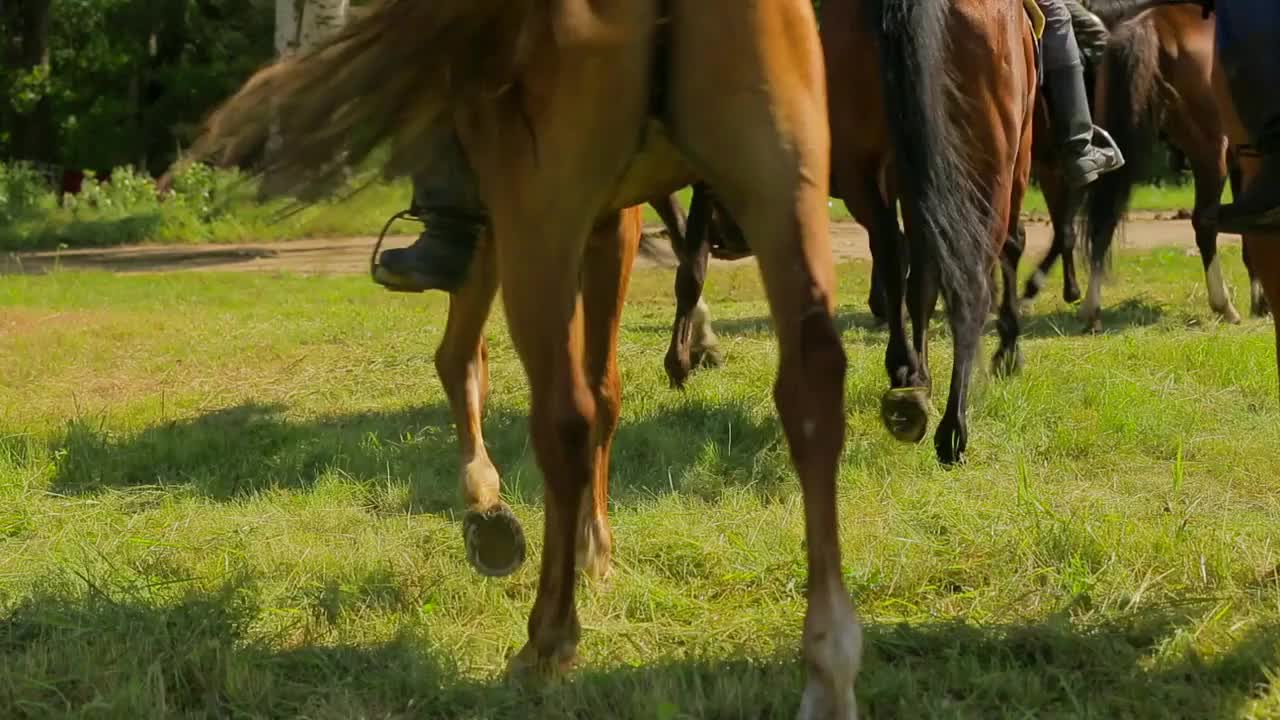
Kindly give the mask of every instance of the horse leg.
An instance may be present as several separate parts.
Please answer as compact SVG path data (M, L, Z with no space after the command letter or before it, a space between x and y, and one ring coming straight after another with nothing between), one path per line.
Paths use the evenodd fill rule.
M1192 222L1196 237L1196 243L1204 266L1210 309L1228 323L1237 324L1241 322L1241 318L1233 303L1223 274L1217 240L1218 236L1216 216L1224 183L1223 176L1214 177L1209 173L1196 171L1196 196Z
M461 459L461 489L466 509L463 525L466 558L481 575L496 577L510 575L524 562L526 547L523 530L511 510L500 498L500 477L487 452L482 433L482 416L488 393L487 347L483 338L483 331L497 288L496 258L491 236L479 247L466 283L451 297L444 335L435 356L435 365L453 414Z
M1000 310L997 326L1000 339L1000 346L993 360L992 373L998 376L1010 376L1021 372L1026 362L1018 342L1020 334L1019 302L1016 291L1018 267L1025 248L1025 229L1016 214L1010 228L1008 240L1004 244L1000 265L1003 277Z
M621 405L621 380L617 362L617 343L622 311L641 234L641 216L638 208L632 208L607 218L594 229L585 254L582 291L585 323L585 357L587 382L595 400L596 416L592 444L594 454L592 492L583 496L579 518L580 528L575 556L577 568L593 578L600 579L609 573L612 548L612 538L608 516L608 494L611 446L619 420Z
M1194 104L1186 100L1181 112L1171 113L1168 129L1170 135L1187 153L1192 165L1195 182L1195 204L1192 219L1197 245L1204 269L1210 308L1228 323L1238 324L1241 318L1232 301L1223 274L1217 240L1217 217L1222 194L1227 178L1226 142L1219 127L1214 127L1211 131L1201 130L1192 119ZM1211 104L1204 112L1209 112L1208 117L1217 117Z
M1041 182L1050 214L1053 230L1053 236L1050 249L1026 284L1023 297L1024 303L1033 300L1042 289L1055 263L1061 258L1063 265L1063 300L1071 305L1080 300L1081 295L1077 278L1074 254L1076 242L1074 220L1081 200L1080 194L1071 190L1054 169L1047 169L1041 176ZM1020 237L1025 238L1025 230L1019 227Z
M808 569L807 606L803 644L808 677L798 716L803 720L848 720L856 717L855 681L861 659L862 633L842 576L837 516L836 475L845 432L844 383L847 361L834 320L836 281L829 229L828 202L830 146L822 55L813 8L809 2L766 2L744 12L740 0L687 0L673 4L674 63L683 71L671 77L672 135L745 231L758 262L778 339L779 365L773 396L803 491ZM775 33L761 32L765 16L770 27L789 29ZM707 44L707 36L722 40Z
M867 301L870 313L878 325L889 322L889 315L888 304L891 302L889 298L889 291L884 287L878 267L879 263L877 259L878 254L876 245L877 241L876 237L871 237L869 243L872 259L872 278Z
M1266 299L1271 308L1280 308L1280 236L1273 235L1267 236L1245 235L1243 241L1252 263L1257 269L1259 279L1266 295ZM1278 366L1280 366L1280 314L1273 313L1273 320L1275 324L1277 359Z
M929 392L920 357L908 341L905 320L905 304L907 272L905 240L899 229L895 206L883 199L875 173L865 175L864 192L855 201L860 207L860 215L866 217L874 257L873 277L878 278L883 292L885 318L889 333L884 365L889 376L890 388L881 398L881 419L887 430L900 442L918 443L925 437L928 428Z
M676 311L669 348L663 363L672 387L682 389L696 365L694 354L695 339L707 333L698 331L699 319L705 326L708 316L702 298L710 250L709 223L710 206L706 194L695 189L686 229L678 244L673 234L673 243L679 262L675 282Z
M705 267L702 273L703 283L699 286L697 303L687 321L692 329L688 346L689 368L717 368L723 366L723 358L719 348L719 340L713 329L711 310L702 293L705 282ZM689 252L687 237L687 220L674 193L649 202L667 227L672 249L681 267L688 261L685 254ZM676 343L675 333L671 342ZM695 187L695 198L699 194Z
M1242 248L1242 259L1247 271L1250 283L1251 315L1255 318L1265 318L1271 314L1271 310L1261 278L1256 265L1252 258L1249 243L1245 243Z

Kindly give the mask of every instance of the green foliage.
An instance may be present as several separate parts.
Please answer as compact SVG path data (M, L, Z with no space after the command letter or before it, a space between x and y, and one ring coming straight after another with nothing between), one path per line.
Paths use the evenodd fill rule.
M42 211L47 212L52 209L54 196L47 190L47 186L43 177L25 164L8 164L0 163L0 225L10 225Z
M93 168L104 172L121 165L136 164L154 173L168 165L180 145L189 142L199 121L219 101L236 89L251 71L273 57L273 5L253 0L53 0L50 34L50 70L24 74L0 71L0 87L8 87L12 112L28 112L44 96L51 100L60 156L40 159L76 169ZM13 154L14 148L6 147L8 133L0 127L0 158Z

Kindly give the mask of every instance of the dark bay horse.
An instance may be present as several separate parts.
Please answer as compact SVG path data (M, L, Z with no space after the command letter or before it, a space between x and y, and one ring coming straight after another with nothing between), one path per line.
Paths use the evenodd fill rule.
M1224 279L1217 244L1216 216L1228 175L1228 155L1224 122L1216 102L1212 84L1214 20L1204 18L1199 8L1185 5L1156 8L1115 26L1099 72L1096 99L1100 124L1106 127L1126 155L1126 166L1097 180L1086 192L1084 240L1090 254L1090 280L1081 316L1088 330L1101 330L1102 289L1114 236L1127 210L1136 179L1147 164L1156 129L1163 130L1171 142L1185 154L1195 180L1195 206L1191 220L1205 273L1210 309L1228 323L1241 321ZM1251 273L1251 311L1256 317L1269 312L1259 281L1252 277L1251 249L1246 249L1245 262Z
M827 69L832 143L832 194L845 201L855 219L869 231L875 264L873 288L885 288L890 337L885 359L891 387L882 400L882 419L895 438L917 443L926 435L932 382L928 370L928 325L941 288L947 295L956 358L946 412L934 437L939 460L948 464L960 460L967 446L967 395L983 317L965 315L952 299L960 293L986 308L990 294L985 275L969 277L962 287L940 288L929 250L930 235L967 224L981 227L989 261L1001 253L1009 237L1021 248L1018 213L1029 174L1033 100L1036 84L1031 28L1020 1L1009 0L993 3L965 0L954 1L944 22L949 40L941 66L964 77L966 102L948 93L939 105L909 111L937 113L936 123L949 129L948 141L955 146L958 184L940 191L932 207L914 208L911 197L922 192L919 187L905 187L896 149L905 141L895 133L907 121L895 111L900 98L887 97L878 79L882 66L867 0L824 0L819 13ZM693 229L685 236L690 248L682 253L677 285L677 328L701 295L711 242ZM1018 250L1008 249L1006 292L1000 303L1000 348L993 363L1000 372L1015 371L1021 364L1015 280ZM692 365L667 363L673 385L683 385ZM899 197L905 202L906 238L899 231L897 209ZM907 297L914 331L908 343L903 308ZM673 334L672 345L675 356L681 340ZM907 276L908 255L914 272Z
M487 206L508 328L530 383L530 434L544 481L546 520L538 591L528 623L529 642L512 661L513 673L556 673L575 662L580 631L574 595L584 506L604 507L597 485L619 403L608 373L591 373L592 348L617 349L598 319L620 313L625 263L588 267L589 247L623 246L625 209L702 178L745 232L763 277L780 353L774 397L804 496L808 574L803 654L808 676L799 711L800 718L854 718L862 638L841 568L835 479L845 431L843 395L846 359L834 322L835 284L827 215L830 145L823 55L811 0L668 0L662 18L650 0L382 0L326 43L263 70L216 112L192 157L235 158L262 144L275 126L284 141L267 162L275 190L322 195L347 164L361 162L388 141L395 145L385 169L392 176L425 170L424 141L441 122L456 127ZM942 72L950 4L944 0L881 0L877 5L887 97L895 104L898 182L923 252L946 292L950 312L961 318L980 318L985 303L986 227L946 223L963 219L946 195L967 181L938 108L952 88Z

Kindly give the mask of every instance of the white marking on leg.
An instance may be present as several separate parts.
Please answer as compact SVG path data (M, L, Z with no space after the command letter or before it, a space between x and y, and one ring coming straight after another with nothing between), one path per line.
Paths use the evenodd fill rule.
M1221 255L1215 255L1206 271L1206 278L1210 308L1229 322L1239 322L1240 318L1231 300L1221 267Z
M1043 289L1047 279L1047 274L1042 270L1036 269L1032 275L1031 282L1032 287L1038 292Z
M1102 298L1102 281L1098 272L1090 273L1085 301L1081 309L1081 317L1087 321L1091 321L1099 317Z
M695 344L704 349L713 349L718 343L718 339L712 328L711 313L709 306L703 298L700 298L692 313L693 333Z

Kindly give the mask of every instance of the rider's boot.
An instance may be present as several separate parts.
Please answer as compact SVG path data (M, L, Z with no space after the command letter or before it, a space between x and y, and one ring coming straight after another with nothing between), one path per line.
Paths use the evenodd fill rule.
M392 290L415 293L431 290L455 291L463 284L477 245L487 225L487 213L478 195L475 178L456 137L450 129L442 132L433 152L430 173L414 176L414 196L411 211L425 223L425 229L412 245L404 248L389 249L382 252L374 271L374 280Z
M1120 169L1125 163L1122 153L1105 131L1093 125L1088 105L1088 98L1081 65L1076 63L1047 71L1046 85L1052 117L1051 126L1061 153L1063 171L1070 186L1080 188L1092 183L1101 175Z

